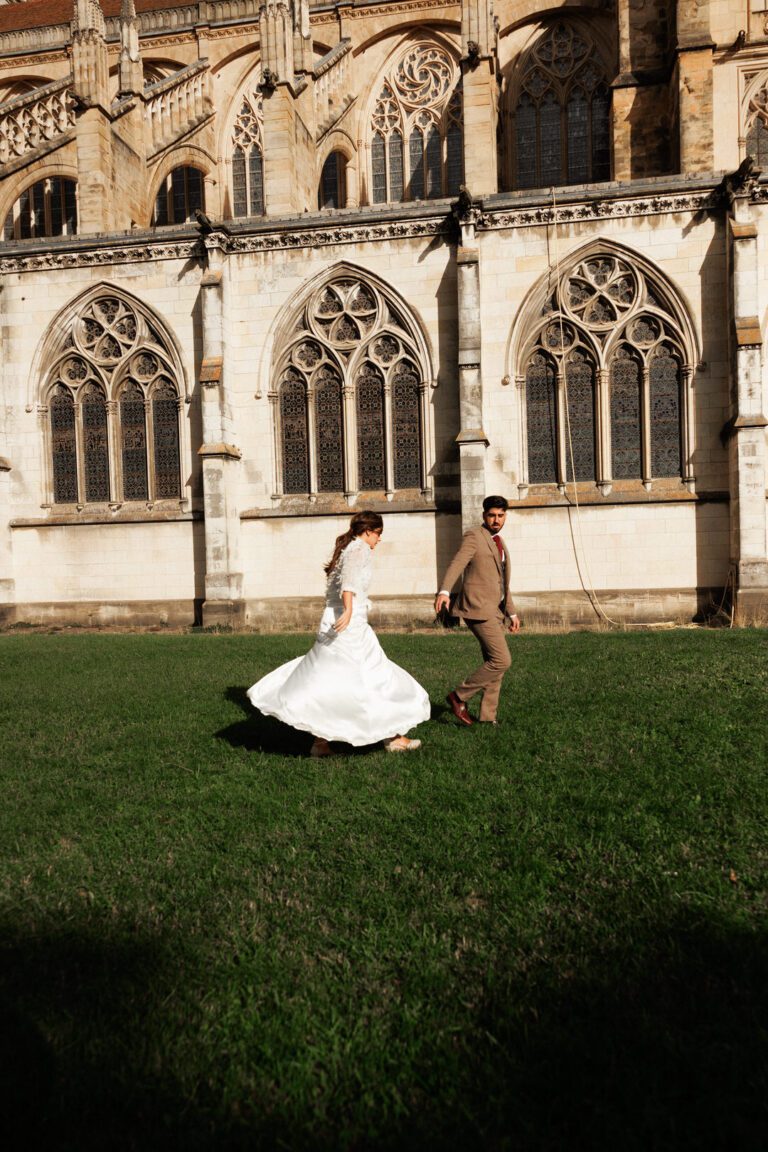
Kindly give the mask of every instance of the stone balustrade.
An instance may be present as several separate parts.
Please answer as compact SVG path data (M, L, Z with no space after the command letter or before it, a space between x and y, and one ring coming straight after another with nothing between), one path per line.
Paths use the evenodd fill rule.
M319 132L326 130L334 121L349 102L350 50L353 42L348 38L343 39L315 65L314 72L315 83L314 87L316 122Z
M212 112L208 60L201 60L148 87L145 91L145 120L149 131L148 148L150 156L180 137Z
M67 132L75 124L75 101L70 89L72 79L68 77L17 97L0 105L0 164L6 164L31 152L47 141L53 140Z

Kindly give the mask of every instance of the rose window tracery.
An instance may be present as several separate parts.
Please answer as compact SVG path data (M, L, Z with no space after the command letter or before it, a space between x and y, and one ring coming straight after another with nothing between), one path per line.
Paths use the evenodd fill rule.
M462 109L460 74L456 63L446 50L435 45L421 44L411 47L394 66L382 84L371 115L371 202L376 203L395 202L403 200L429 199L457 194L463 178Z

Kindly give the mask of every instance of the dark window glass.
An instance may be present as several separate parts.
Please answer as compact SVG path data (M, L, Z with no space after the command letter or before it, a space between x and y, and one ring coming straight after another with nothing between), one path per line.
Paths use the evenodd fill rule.
M415 365L405 359L396 366L392 382L392 436L394 467L394 485L396 489L421 487L420 464L420 424L419 377Z
M650 365L651 473L653 477L671 477L680 476L682 471L681 450L680 377L679 363L669 350L661 346L655 355L651 356Z
M610 180L610 150L609 137L610 115L610 97L608 89L601 85L592 95L592 167L591 180L596 182Z
M389 199L394 202L402 201L404 192L403 175L403 139L399 131L394 131L389 138Z
M307 493L309 488L308 430L306 386L302 377L292 369L288 369L280 387L280 406L283 464L283 488L285 493Z
M541 166L541 182L543 186L562 184L563 170L561 148L561 110L552 91L545 95L539 110Z
M568 165L568 183L586 183L589 179L588 124L588 107L585 93L579 88L575 88L570 95L567 107Z
M379 370L372 363L366 363L359 370L356 383L358 434L358 481L360 490L378 490L385 488L385 444L383 379Z
M234 149L232 160L233 198L233 213L236 218L248 216L248 202L246 182L246 161L244 151L239 147Z
M618 350L611 364L611 392L610 396L612 473L613 479L640 479L642 474L641 449L642 445L641 426L641 405L642 369L638 359L625 348Z
M385 146L383 137L377 133L373 136L372 147L372 177L373 181L372 198L372 203L385 203L387 199L386 172Z
M107 501L109 497L109 459L106 403L104 395L98 388L89 387L82 402L83 439L85 484L85 498L87 502Z
M463 162L462 129L457 125L452 125L448 132L446 140L447 160L446 187L446 196L457 196L463 180Z
M537 182L537 139L536 110L531 99L527 94L523 94L517 109L516 117L517 131L517 167L518 175L517 186L522 189L535 187Z
M437 127L433 125L428 130L426 136L426 171L427 183L426 192L427 198L439 198L442 194L442 177L441 144L439 133Z
M317 448L317 489L322 492L344 491L343 450L344 437L343 430L342 386L338 374L328 366L324 366L314 380Z
M566 364L567 399L570 430L570 442L566 441L567 479L581 481L595 480L595 425L594 372L592 364L582 353L572 352Z
M412 200L424 199L425 193L424 170L424 138L422 133L418 128L411 132L409 143L410 189L410 195Z
M148 479L147 470L145 404L142 390L136 382L130 381L123 390L120 400L120 415L123 482L123 498L127 501L148 499Z
M175 389L169 381L162 381L155 390L152 397L154 473L155 477L155 494L157 498L177 499L180 495L180 466L178 400Z
M250 214L254 216L264 214L265 209L263 171L263 158L260 149L254 145L251 149L249 155L250 195Z
M74 400L72 394L62 384L56 388L50 404L54 498L55 503L78 503L77 459Z
M532 356L526 374L526 402L528 465L529 483L557 483L557 443L556 439L557 419L556 375L553 364L540 352Z

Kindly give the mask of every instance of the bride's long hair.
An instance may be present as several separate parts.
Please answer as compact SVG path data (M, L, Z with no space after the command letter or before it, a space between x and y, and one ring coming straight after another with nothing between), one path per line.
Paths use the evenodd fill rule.
M325 574L329 575L334 569L342 552L352 540L369 530L376 532L383 530L383 519L379 514L371 511L360 511L351 517L349 530L337 537L332 557L324 569Z

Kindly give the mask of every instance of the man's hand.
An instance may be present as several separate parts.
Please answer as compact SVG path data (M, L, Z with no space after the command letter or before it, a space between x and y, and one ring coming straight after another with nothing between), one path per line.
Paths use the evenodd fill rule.
M521 625L520 620L517 614L513 614L509 619L509 623L508 628L509 632L515 634L519 632Z
M435 614L439 615L443 608L448 609L450 602L450 596L444 593L438 593L435 600Z

